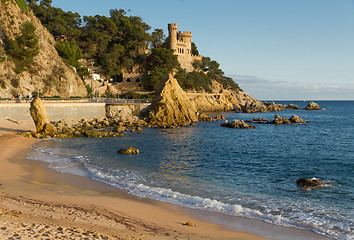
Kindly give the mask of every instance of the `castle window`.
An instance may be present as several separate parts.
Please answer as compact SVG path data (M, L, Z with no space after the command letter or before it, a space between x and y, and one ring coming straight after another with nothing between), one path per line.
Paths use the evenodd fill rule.
M131 82L131 79L129 78L128 77L126 81L128 82Z
M140 81L139 77L138 79L137 77L136 82L139 83Z
M187 49L187 54L189 54L189 49Z

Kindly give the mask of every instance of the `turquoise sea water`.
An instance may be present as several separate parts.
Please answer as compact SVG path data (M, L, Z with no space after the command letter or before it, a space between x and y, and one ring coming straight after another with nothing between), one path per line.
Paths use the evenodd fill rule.
M35 151L28 158L49 162L49 167L58 171L85 176L128 190L131 194L192 208L257 219L274 224L309 229L317 233L339 239L354 239L354 210L354 101L317 101L324 110L320 111L288 110L278 112L279 116L290 117L294 114L312 123L288 125L256 125L257 129L233 129L220 127L220 122L199 122L196 127L186 128L170 129L165 133L161 133L160 129L144 129L144 133L128 133L123 138L103 138L97 139L83 138L40 141L34 145ZM236 118L243 120L261 118L273 119L275 112L250 114L229 112L222 114L230 121ZM296 186L296 179L302 177L324 179L325 186L304 190ZM140 149L141 155L117 155L117 149L130 146ZM301 107L305 107L308 102L291 101Z

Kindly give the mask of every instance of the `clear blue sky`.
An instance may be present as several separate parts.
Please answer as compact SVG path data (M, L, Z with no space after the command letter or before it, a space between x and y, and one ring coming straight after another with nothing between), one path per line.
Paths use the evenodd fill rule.
M259 99L354 99L354 0L200 0L100 0L53 0L53 6L79 13L81 16L88 15L109 15L109 10L114 8L132 11L128 14L139 16L154 29L161 28L168 34L167 24L171 22L177 23L179 31L193 31L193 39L202 55L218 61L226 74L234 78L246 92Z

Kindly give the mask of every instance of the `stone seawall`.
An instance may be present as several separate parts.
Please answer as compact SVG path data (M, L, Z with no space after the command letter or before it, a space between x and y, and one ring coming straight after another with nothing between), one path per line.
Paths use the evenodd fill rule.
M96 118L111 117L129 113L133 116L139 116L140 112L148 107L151 103L131 103L119 104L99 103L77 102L43 102L49 114L50 120L71 119ZM0 103L0 120L6 119L8 118L14 120L25 120L32 119L29 112L30 103Z
M123 118L128 118L126 117L132 116L139 117L140 113L148 108L151 104L152 103L142 103L136 104L138 103L126 104L111 104L107 103L105 108L106 116L109 117L114 117L119 116Z
M51 120L68 119L95 118L105 117L105 103L49 103L43 102L49 114ZM29 114L30 103L0 103L0 120L8 118L15 120L26 120L31 119L30 112Z

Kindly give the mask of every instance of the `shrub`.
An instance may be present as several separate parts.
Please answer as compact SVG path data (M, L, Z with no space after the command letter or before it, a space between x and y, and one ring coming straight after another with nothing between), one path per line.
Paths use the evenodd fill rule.
M15 72L20 73L27 69L27 68L33 64L33 59L39 52L38 39L35 34L35 30L36 30L35 26L31 23L27 21L21 27L21 35L18 35L15 40L7 38L6 50L5 48L6 52L11 57L16 66Z
M11 84L14 88L18 88L19 86L19 79L15 78L14 77L11 81Z

